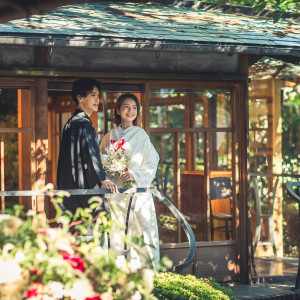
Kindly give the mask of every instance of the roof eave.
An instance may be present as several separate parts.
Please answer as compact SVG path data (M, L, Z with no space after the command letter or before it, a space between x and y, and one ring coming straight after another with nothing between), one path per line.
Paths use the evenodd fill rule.
M11 36L0 36L0 44L5 45L18 45L35 46L58 47L80 47L93 48L116 49L146 50L167 51L180 51L203 52L209 52L226 53L230 55L235 53L242 54L273 55L287 55L300 56L300 47L276 45L244 44L203 42L199 41L185 41L165 40L143 39L136 39L114 38L103 37L99 38L95 37L73 36L51 36L47 35L41 36Z

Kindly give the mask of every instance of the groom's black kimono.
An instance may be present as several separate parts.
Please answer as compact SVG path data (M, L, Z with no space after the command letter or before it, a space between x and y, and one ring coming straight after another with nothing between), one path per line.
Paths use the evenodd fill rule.
M77 109L73 115L64 126L60 149L57 172L57 185L59 190L74 189L92 189L97 185L101 187L100 181L106 180L106 175L101 163L99 146L97 136L93 125L90 119L86 113L79 109ZM80 207L84 208L89 207L88 200L92 195L87 196L73 196L64 198L63 204L66 209L71 211L74 214L77 208Z

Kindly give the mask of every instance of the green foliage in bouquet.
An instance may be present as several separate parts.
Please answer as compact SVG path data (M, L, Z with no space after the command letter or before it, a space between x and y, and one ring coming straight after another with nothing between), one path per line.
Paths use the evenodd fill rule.
M116 255L100 246L101 237L103 232L109 230L111 223L102 211L94 225L90 212L100 203L95 202L95 198L91 199L91 208L78 211L73 219L80 217L84 224L74 226L79 233L77 237L71 235L68 228L70 217L63 215L58 204L66 193L62 192L55 200L50 190L50 195L57 210L56 222L60 224L60 228L50 228L49 223L46 218L31 211L25 214L22 206L17 206L12 210L0 215L0 299L48 299L73 299L77 300L124 299L157 299L152 295L153 283L153 270L147 269L141 269L135 272L130 271L126 266L121 270L115 264ZM92 241L86 242L81 237L87 234L88 230L87 226L91 226L93 232Z
M185 275L185 276L173 273L163 272L155 275L154 278L154 288L153 292L155 296L159 299L166 300L170 299L175 300L180 300L191 299L204 300L211 299L236 300L232 290L221 286L215 282L213 278L197 278L192 275Z

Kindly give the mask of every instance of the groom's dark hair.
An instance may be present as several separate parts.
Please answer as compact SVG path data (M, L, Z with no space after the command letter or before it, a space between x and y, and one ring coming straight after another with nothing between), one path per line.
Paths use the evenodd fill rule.
M116 105L114 111L114 121L116 125L120 125L121 123L121 117L118 113L117 111L119 110L125 99L129 98L135 101L137 106L137 116L133 121L133 125L136 126L137 124L137 120L139 119L140 115L140 104L138 98L133 94L128 93L126 94L122 94L122 95L118 97Z
M94 87L97 87L100 94L100 82L92 78L82 78L78 80L74 82L73 81L72 93L72 97L76 104L78 105L78 101L77 96L85 97L90 93L93 91Z

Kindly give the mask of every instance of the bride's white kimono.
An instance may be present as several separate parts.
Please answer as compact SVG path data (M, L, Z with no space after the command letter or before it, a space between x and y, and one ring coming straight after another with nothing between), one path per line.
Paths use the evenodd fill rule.
M141 128L136 126L130 127L124 130L119 126L106 133L101 142L100 149L101 153L105 154L112 141L116 141L123 138L125 142L123 146L125 152L130 158L130 164L128 170L133 176L135 180L132 184L133 187L149 187L154 179L156 173L159 157L146 132ZM159 261L159 242L157 221L154 203L151 193L140 193L137 198L133 222L133 227L132 236L137 237L143 237L146 246L139 249L138 253L131 247L130 253L127 257L131 269L135 270L144 266L150 261L155 267ZM112 247L120 250L124 250L123 238L125 233L125 224L129 198L126 194L114 194L109 197L110 206L112 211L112 219L116 221L113 226L110 233L110 240ZM120 188L124 187L118 176L113 176L108 171L106 176ZM121 268L124 263L124 256L119 256L116 262Z

